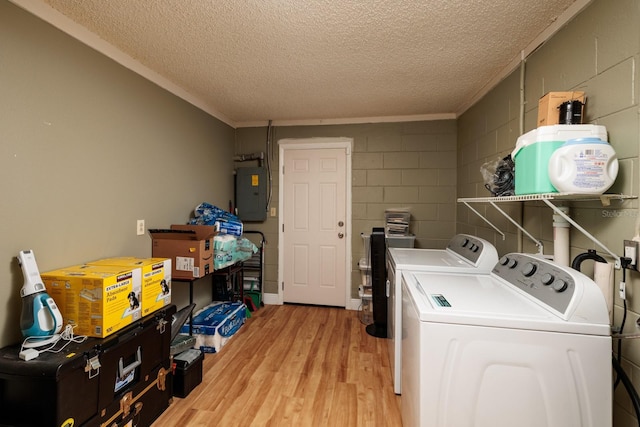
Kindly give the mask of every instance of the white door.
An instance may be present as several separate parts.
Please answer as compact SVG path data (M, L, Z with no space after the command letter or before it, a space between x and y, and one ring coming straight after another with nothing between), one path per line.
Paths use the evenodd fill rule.
M345 307L347 303L348 261L347 257L348 228L347 199L347 154L351 152L348 147L310 148L302 148L295 146L283 149L281 177L282 188L281 211L281 228L282 246L281 257L283 302L313 304Z

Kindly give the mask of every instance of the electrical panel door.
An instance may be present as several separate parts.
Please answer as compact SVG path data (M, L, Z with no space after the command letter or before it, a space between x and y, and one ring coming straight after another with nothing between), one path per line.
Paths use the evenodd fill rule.
M265 221L267 218L267 176L266 169L262 167L241 167L236 170L236 202L237 216L243 221Z

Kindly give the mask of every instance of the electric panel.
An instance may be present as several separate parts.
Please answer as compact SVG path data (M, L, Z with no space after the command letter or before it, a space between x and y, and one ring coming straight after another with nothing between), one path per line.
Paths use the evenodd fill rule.
M265 221L267 218L267 176L266 169L262 167L241 167L236 170L236 202L237 216L243 221Z

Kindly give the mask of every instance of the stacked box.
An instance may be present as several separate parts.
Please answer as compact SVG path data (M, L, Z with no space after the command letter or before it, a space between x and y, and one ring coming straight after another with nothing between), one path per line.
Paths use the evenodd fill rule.
M94 265L107 265L124 267L129 268L141 268L142 278L142 292L141 303L142 315L145 316L170 304L171 302L171 260L167 258L148 258L126 257L113 257L90 262L87 264Z
M171 262L171 276L174 280L178 279L191 280L199 278L213 272L214 268L214 238L216 234L214 226L198 225L171 225L171 229L161 229L149 230L152 238L152 256L158 258L169 258Z
M49 295L53 298L60 310L65 322L74 326L73 334L104 338L141 318L141 306L140 302L142 287L141 269L112 266L88 265L76 265L40 274Z
M559 124L559 107L563 102L576 100L584 103L585 97L585 93L582 91L566 91L564 92L549 92L540 98L538 108L538 113L537 126L546 126Z
M390 208L385 210L385 233L387 236L396 235L405 236L409 234L410 218L410 213L408 208Z

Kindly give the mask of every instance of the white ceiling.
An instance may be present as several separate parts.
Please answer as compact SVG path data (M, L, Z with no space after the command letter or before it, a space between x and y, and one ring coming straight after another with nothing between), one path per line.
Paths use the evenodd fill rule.
M440 118L455 118L516 66L518 62L587 5L589 0L196 0L10 0L234 127L261 125L272 119L275 124L356 122Z

